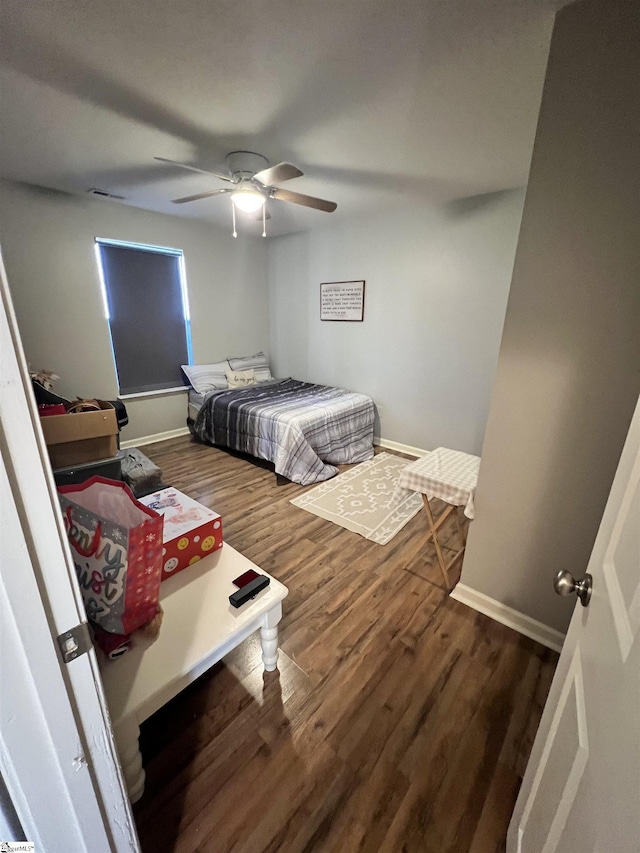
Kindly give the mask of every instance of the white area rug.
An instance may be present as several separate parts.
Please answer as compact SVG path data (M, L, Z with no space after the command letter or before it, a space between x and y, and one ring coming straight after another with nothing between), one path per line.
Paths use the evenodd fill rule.
M401 471L411 461L382 451L371 460L360 464L328 481L317 486L289 502L381 545L387 544L422 508L422 498L418 493L396 488Z

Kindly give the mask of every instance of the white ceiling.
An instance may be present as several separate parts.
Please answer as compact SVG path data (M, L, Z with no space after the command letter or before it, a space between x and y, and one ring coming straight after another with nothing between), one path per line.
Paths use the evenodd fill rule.
M270 234L315 228L345 216L362 215L417 201L444 201L526 184L556 0L173 0L2 0L0 176L83 195L92 185L125 196L127 204L162 212L205 219L230 227L230 200L224 196L175 207L170 199L224 186L214 178L187 172L153 161L154 154L222 172L226 153L237 148L263 153L273 163L288 159L306 173L284 187L338 202L338 210L331 214L270 200ZM251 220L244 227L259 233L259 225Z

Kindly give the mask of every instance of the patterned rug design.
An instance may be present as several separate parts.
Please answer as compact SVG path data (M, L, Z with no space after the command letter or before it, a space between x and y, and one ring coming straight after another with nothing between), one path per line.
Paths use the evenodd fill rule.
M371 460L357 465L332 479L312 488L300 496L289 501L294 505L382 545L390 541L422 508L421 494L397 488L397 482L402 470L411 461L382 451Z

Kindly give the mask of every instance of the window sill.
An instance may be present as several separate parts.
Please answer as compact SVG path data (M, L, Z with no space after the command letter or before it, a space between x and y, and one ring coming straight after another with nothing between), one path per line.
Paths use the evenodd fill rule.
M187 386L180 386L182 387L177 387L165 389L161 389L152 391L118 395L118 399L122 401L144 399L152 397L157 397L175 394L178 393L185 393L189 390Z

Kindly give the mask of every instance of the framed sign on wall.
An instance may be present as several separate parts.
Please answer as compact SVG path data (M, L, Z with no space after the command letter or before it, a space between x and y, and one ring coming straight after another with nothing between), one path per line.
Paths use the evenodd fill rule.
M338 321L363 322L365 280L359 281L329 282L320 284L320 321Z

